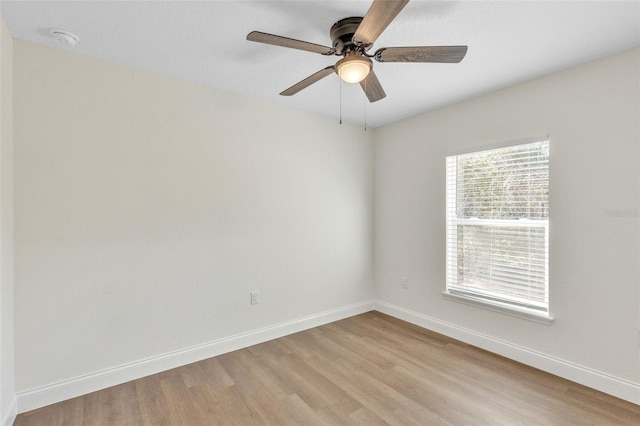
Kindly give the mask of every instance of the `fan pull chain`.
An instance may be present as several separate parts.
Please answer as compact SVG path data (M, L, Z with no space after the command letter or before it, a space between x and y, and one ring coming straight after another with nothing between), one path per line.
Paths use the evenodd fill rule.
M367 91L367 79L365 79L364 82L364 90L365 94L364 99L364 130L366 133L367 129L367 102L368 100L366 95Z
M339 120L339 124L342 125L342 80L340 77L339 82L339 88L340 86L339 93L340 91L339 100L340 105L339 108L340 113L339 111L340 116Z

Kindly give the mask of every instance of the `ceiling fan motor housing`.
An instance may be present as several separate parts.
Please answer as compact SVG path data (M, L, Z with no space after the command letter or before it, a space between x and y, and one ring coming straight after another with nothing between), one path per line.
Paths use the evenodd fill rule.
M332 45L337 55L343 55L350 51L359 49L353 41L353 37L363 18L361 17L350 17L348 18L342 19L333 24L330 30L330 36L332 41ZM372 46L364 46L364 51L368 50Z

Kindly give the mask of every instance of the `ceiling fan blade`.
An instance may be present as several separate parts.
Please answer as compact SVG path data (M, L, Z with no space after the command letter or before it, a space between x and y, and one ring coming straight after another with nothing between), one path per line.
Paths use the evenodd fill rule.
M355 33L352 39L357 43L365 45L372 45L379 36L407 4L410 0L374 0Z
M360 84L370 102L375 102L384 98L386 95L378 79L373 70L371 70L366 78L360 82Z
M291 96L295 94L313 84L336 71L333 65L321 70L315 73L280 93L280 95L285 96Z
M334 50L330 47L308 42L270 34L257 31L253 31L247 35L246 39L250 41L274 45L312 52L326 55L330 55L334 53Z
M376 51L374 55L375 60L379 62L400 62L445 63L459 63L465 57L467 50L467 46L416 46L414 47L398 47L382 48Z

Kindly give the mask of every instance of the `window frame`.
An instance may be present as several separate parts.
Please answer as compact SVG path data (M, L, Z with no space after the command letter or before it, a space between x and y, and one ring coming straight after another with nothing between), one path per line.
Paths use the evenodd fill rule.
M446 218L446 242L445 289L442 293L445 299L509 315L547 325L553 324L553 317L550 313L549 289L549 217L545 220L528 218L524 219L496 219L462 218L457 217L456 205L450 206L451 191L449 173L449 164L450 158L463 155L478 154L488 151L536 143L549 143L549 135L541 137L505 142L488 146L477 147L463 151L447 153L445 160L446 186L445 214ZM472 291L454 285L450 287L450 270L457 270L457 256L452 256L452 249L457 253L457 236L452 236L453 229L457 231L459 225L510 227L514 228L523 227L529 229L537 227L545 227L545 297L546 303L537 302L529 299L520 299L514 296L502 298L494 292L478 290ZM457 175L455 181L456 188L458 183ZM457 274L454 281L457 282ZM547 168L547 179L549 171Z

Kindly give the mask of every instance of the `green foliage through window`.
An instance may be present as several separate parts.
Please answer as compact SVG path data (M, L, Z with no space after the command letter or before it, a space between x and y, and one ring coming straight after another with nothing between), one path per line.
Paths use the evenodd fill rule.
M455 156L447 157L447 291L453 292L538 310L548 311L548 229L549 207L549 144L547 140L537 142Z

